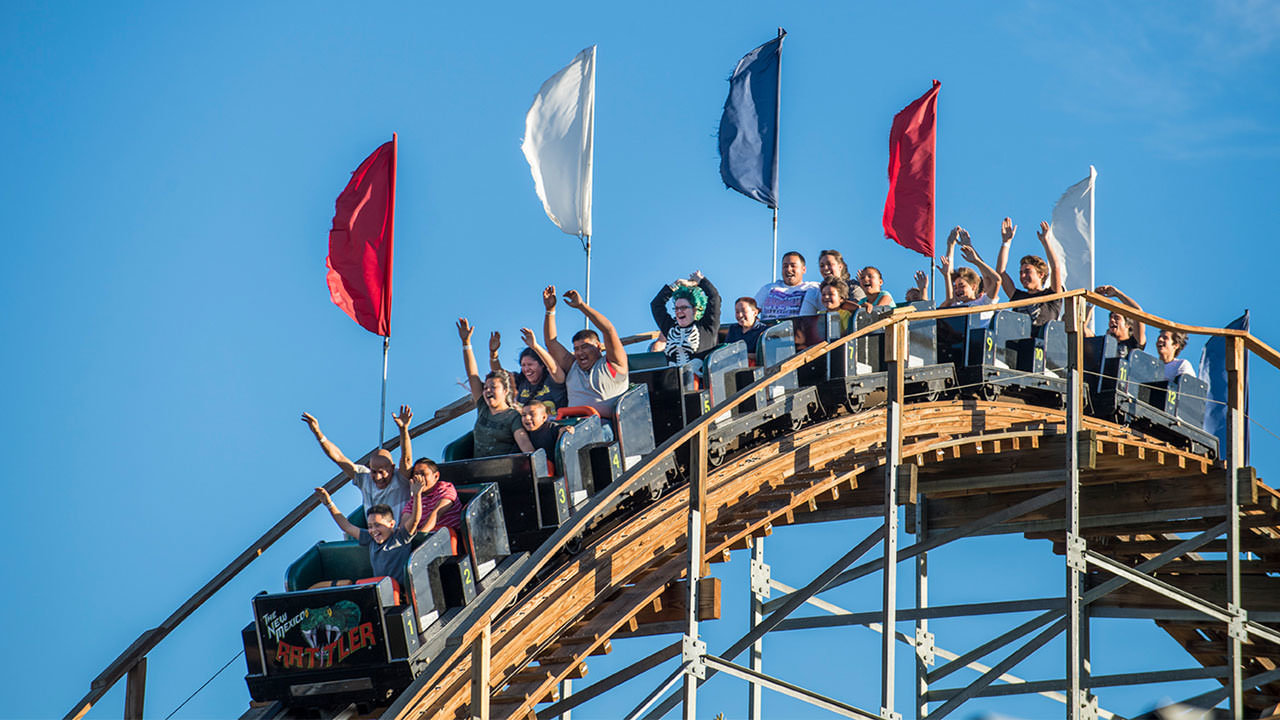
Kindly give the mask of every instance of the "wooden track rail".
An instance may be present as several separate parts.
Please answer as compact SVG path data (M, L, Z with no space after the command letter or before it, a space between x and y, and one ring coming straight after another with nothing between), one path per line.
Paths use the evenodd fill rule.
M492 717L529 717L538 703L554 699L558 682L584 675L591 655L609 651L613 635L626 632L632 620L646 611L667 586L683 576L688 494L676 491L582 551L493 621L489 680ZM768 535L775 526L858 515L857 509L880 508L883 476L873 470L884 465L882 408L831 420L755 448L710 475L705 563L726 561L731 550L744 548L751 535ZM951 528L1025 500L1028 492L1061 485L1061 479L1011 486L1001 481L1012 462L1024 468L1061 466L1064 427L1063 412L1007 403L970 401L913 404L904 411L904 457L918 466L916 492L928 498L931 532ZM1149 535L1159 532L1159 522L1123 519L1137 508L1174 511L1180 523L1205 517L1200 509L1217 501L1223 466L1103 421L1089 420L1081 442L1089 446L1089 468L1081 473L1083 522L1109 532L1131 525ZM467 654L423 683L426 690L412 706L399 706L383 717L468 717L472 668ZM1244 509L1269 525L1257 528L1250 541L1269 556L1280 554L1280 504L1274 491L1249 476ZM1018 532L1021 524L1063 517L1051 506L1009 521L1007 532ZM1200 637L1189 649L1199 659L1222 651ZM1269 579L1257 592L1272 592L1266 606L1280 604L1280 580ZM1260 647L1255 660L1262 668L1276 648ZM914 502L915 493L903 493L902 504Z
M691 570L684 557L689 533L689 493L676 491L594 537L590 545L568 558L562 550L625 498L630 483L690 442L704 438L712 419L803 365L860 336L886 329L901 335L902 323L1033 304L1035 299L981 307L895 313L841 339L820 344L766 370L765 376L668 440L572 517L511 575L513 580L468 610L473 621L381 717L388 718L464 717L483 708L494 717L533 717L538 704L555 699L559 682L584 676L590 656L610 652L612 639L635 631L639 620L659 612L665 592ZM1068 419L1063 411L1004 402L957 401L907 404L902 411L902 458L913 472L897 475L897 503L907 506L925 498L924 515L930 534L959 532L970 521L1014 508L1032 496L1062 486ZM747 450L707 476L703 570L780 525L882 515L885 503L886 409L875 408L821 422ZM1111 423L1085 417L1081 434L1072 440L1080 456L1080 528L1093 550L1130 567L1169 549L1178 533L1201 531L1222 523L1227 466ZM1280 612L1280 580L1266 573L1280 565L1280 495L1250 472L1239 475L1241 547L1256 554L1258 562L1242 565L1244 606ZM161 639L316 506L308 497L158 627L145 632L91 684L90 692L66 717L79 718L121 678L145 668L146 655ZM1078 289L1051 297L1114 311L1157 327L1226 338L1229 352L1251 352L1280 369L1280 353L1246 332L1180 325ZM1160 580L1223 603L1225 563L1189 552L1158 570ZM1223 629L1192 620L1168 620L1160 625L1206 667L1221 667L1232 648ZM1063 513L1061 501L1008 517L988 531L1052 540L1063 553ZM1245 676L1277 669L1280 645L1253 641L1244 647ZM1155 607L1164 601L1146 589L1133 584L1098 601L1096 607ZM470 398L461 398L412 431L415 437L470 410ZM1248 702L1256 707L1280 696L1280 679L1249 692ZM346 482L341 474L327 484L332 491ZM646 341L653 332L627 338Z

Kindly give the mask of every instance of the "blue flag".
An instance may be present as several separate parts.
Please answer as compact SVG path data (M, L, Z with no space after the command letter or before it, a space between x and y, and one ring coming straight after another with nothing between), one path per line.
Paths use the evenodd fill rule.
M730 91L725 103L719 130L720 172L726 186L772 208L777 208L778 188L778 133L780 53L785 31L781 31L779 36L755 49L741 59L730 79Z
M1221 337L1211 337L1206 341L1201 357L1199 373L1200 378L1209 384L1210 399L1204 421L1204 429L1219 438L1219 456L1224 458L1229 444L1227 433L1227 406L1229 389L1226 362L1225 339ZM1249 414L1249 387L1248 352L1244 356L1244 385L1243 410L1246 419ZM1226 329L1249 331L1249 311L1227 325ZM1242 465L1249 466L1250 450L1250 436L1247 418L1244 427L1244 455Z

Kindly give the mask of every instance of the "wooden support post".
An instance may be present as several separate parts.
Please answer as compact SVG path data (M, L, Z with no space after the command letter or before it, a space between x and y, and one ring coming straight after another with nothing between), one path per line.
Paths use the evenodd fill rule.
M687 531L688 544L687 597L687 624L685 636L682 640L682 659L685 665L685 674L683 680L683 720L696 720L696 701L697 685L705 677L704 644L698 639L698 627L699 589L705 546L705 515L706 503L707 455L706 430L702 429L692 437L689 444L689 507Z
M123 716L125 720L142 720L144 715L144 703L147 659L144 655L128 671L126 683L126 692Z
M749 579L750 588L749 631L754 629L763 619L763 605L769 594L768 580L769 568L764 562L764 537L752 537L750 541L751 553ZM748 710L748 720L763 720L762 707L762 686L754 680L749 681ZM757 638L750 646L749 668L758 673L763 673L763 638Z
M1066 504L1066 565L1067 635L1066 639L1067 717L1071 720L1082 720L1087 702L1088 692L1082 676L1082 611L1081 592L1085 567L1083 539L1080 535L1080 449L1078 439L1080 435L1083 408L1082 387L1083 329L1086 315L1084 297L1072 297L1065 300L1068 359L1067 363L1066 434L1067 455L1065 459L1068 490Z
M471 664L472 675L471 680L471 702L470 715L473 720L490 720L490 689L489 685L491 654L491 626L485 622L480 634L473 642Z
M1245 352L1243 340L1237 337L1225 337L1228 389L1227 426L1228 433L1226 506L1228 515L1227 542L1228 575L1227 580L1227 606L1233 616L1228 628L1229 708L1233 718L1241 720L1244 712L1243 699L1243 654L1242 643L1246 631L1244 626L1245 614L1241 597L1240 554L1239 476L1244 464L1244 436L1246 419L1244 415Z
M905 319L886 327L886 361L888 373L886 416L886 455L883 506L885 529L883 544L883 578L882 689L881 716L887 720L900 717L894 710L894 699L896 636L897 535L899 524L898 517L897 490L902 459L902 439L901 416L904 393L904 372L907 360L906 344L908 323Z

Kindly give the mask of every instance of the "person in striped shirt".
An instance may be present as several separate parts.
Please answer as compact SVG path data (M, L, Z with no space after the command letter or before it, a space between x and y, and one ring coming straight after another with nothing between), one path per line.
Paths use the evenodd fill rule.
M406 531L428 533L443 527L459 529L461 524L461 509L456 490L452 483L440 480L438 467L434 461L424 457L416 460L412 466L411 477L414 482L421 482L424 487L421 497L420 519L415 529L407 526L414 513L412 499L404 504L401 511L401 523L406 525Z

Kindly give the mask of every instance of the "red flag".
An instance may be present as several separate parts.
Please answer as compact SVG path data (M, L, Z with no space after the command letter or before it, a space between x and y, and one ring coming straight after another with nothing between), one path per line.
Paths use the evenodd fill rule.
M333 226L330 232L327 279L332 301L361 326L375 334L389 337L391 308L396 154L397 142L393 133L393 140L382 145L364 160L336 200Z
M935 79L931 89L896 115L891 128L888 174L889 184L883 219L885 235L902 246L930 257L934 255L934 198L935 174L936 106L940 83Z

